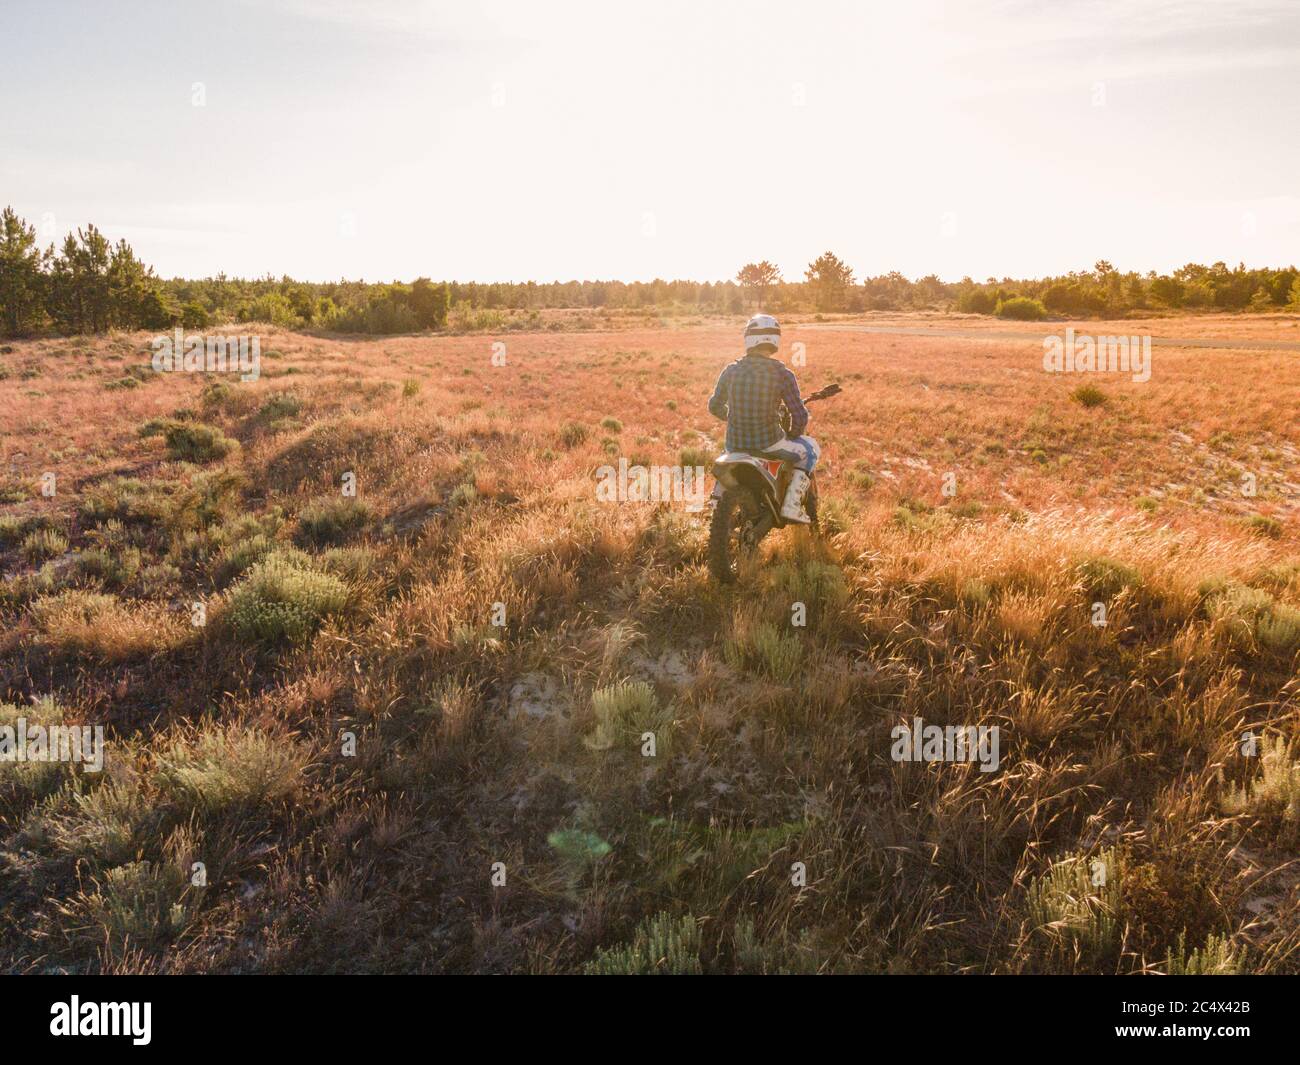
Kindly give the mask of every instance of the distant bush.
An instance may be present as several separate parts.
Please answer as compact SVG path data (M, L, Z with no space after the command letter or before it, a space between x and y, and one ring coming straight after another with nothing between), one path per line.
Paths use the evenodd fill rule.
M379 287L371 292L364 302L335 310L317 324L338 332L373 334L395 334L442 328L446 323L450 298L446 283L436 285L426 278L420 278L410 285L394 284Z
M985 289L979 288L968 288L959 293L955 304L956 310L963 313L990 314L994 313L997 303L995 295Z
M268 397L261 405L258 412L261 417L269 421L295 416L301 411L302 405L301 399L295 394L288 392L281 392Z
M238 449L238 443L224 435L220 429L199 423L178 421L173 419L154 419L140 428L141 437L162 436L165 440L170 458L175 460L202 463L222 458Z
M1105 404L1108 398L1107 394L1095 385L1085 384L1077 387L1070 395L1073 400L1086 408L1094 408Z
M257 298L239 309L238 316L240 322L265 322L280 326L291 328L303 325L301 318L288 298L277 292L269 292Z
M1217 632L1241 653L1252 654L1263 647L1287 660L1300 651L1300 609L1276 600L1268 592L1233 582L1226 582L1220 586L1209 588L1204 608Z
M1015 296L1002 300L997 304L995 312L998 317L1010 319L1031 321L1043 319L1046 315L1046 309L1038 300L1021 296Z
M559 431L560 442L566 447L570 448L575 447L585 442L589 435L589 429L583 424L576 422L570 422Z
M1085 593L1090 597L1110 599L1117 595L1122 591L1140 586L1141 582L1141 574L1135 568L1103 556L1096 556L1080 561L1076 567L1076 573Z
M1252 514L1246 519L1248 527L1255 535L1271 539L1280 539L1284 530L1281 522L1276 518L1269 515L1259 514Z

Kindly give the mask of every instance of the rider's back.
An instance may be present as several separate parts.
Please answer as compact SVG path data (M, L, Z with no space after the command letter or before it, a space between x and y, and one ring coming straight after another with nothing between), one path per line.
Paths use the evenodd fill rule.
M798 385L793 373L782 363L765 355L749 354L732 362L722 372L709 409L727 421L726 444L727 450L762 451L785 437L780 418L781 409L790 395L798 397Z

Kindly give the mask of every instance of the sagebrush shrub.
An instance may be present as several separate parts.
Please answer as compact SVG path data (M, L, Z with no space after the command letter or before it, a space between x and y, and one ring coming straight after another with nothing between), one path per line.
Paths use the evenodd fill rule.
M99 883L97 892L84 898L81 908L97 932L97 937L119 947L134 944L153 944L171 939L183 929L188 920L187 909L181 900L186 882L180 870L171 864L134 861L108 870Z
M179 421L171 419L157 419L141 427L140 435L147 437L160 435L164 438L170 458L179 461L204 463L225 457L238 448L238 442L225 436L219 428L199 423Z
M226 611L227 622L236 635L249 641L267 644L282 643L301 644L310 639L327 617L342 612L349 602L348 586L334 576L307 568L283 557L272 556L257 564L231 592Z
M66 766L58 761L24 761L0 762L0 814L14 814L23 812L29 805L54 791L65 776ZM47 697L34 704L21 706L0 702L0 726L17 731L19 717L25 719L29 730L37 726L46 727L63 723L63 711L53 699Z
M301 542L317 546L339 544L366 525L371 517L370 507L354 498L341 497L319 500L309 504L300 512L298 520L298 537Z
M29 562L37 562L60 556L67 551L69 545L66 537L56 529L42 528L27 535L23 541L21 550L24 556Z
M1084 591L1088 596L1109 599L1125 590L1138 587L1141 583L1141 574L1133 567L1104 556L1095 556L1081 560L1076 567L1076 572Z
M583 444L589 435L589 430L585 425L575 422L569 422L560 431L559 438L563 446L570 448Z
M236 725L228 725L204 730L175 740L157 755L157 781L164 794L188 808L210 815L234 808L245 809L289 800L301 788L305 756L303 750L291 739Z
M1300 609L1277 601L1266 591L1234 582L1227 582L1217 587L1209 587L1205 607L1214 628L1231 645L1243 653L1251 654L1262 648L1286 659L1300 652Z
M585 742L588 746L597 749L610 748L620 741L638 738L645 732L655 732L658 754L664 753L672 721L671 711L660 708L654 689L649 683L637 681L623 681L597 690L592 695L592 706L596 721L596 730Z
M1103 405L1108 401L1108 396L1103 390L1092 384L1084 384L1076 388L1071 394L1071 399L1086 408L1095 408Z
M288 392L281 392L268 397L261 405L258 412L261 417L269 421L295 416L300 413L302 406L301 399L295 394Z

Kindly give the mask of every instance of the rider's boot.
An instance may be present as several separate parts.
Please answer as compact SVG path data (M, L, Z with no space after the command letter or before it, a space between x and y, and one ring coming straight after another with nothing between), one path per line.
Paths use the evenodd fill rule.
M794 469L792 474L781 511L782 518L788 522L803 524L810 524L810 519L803 507L803 500L810 483L810 477L808 473L800 469Z

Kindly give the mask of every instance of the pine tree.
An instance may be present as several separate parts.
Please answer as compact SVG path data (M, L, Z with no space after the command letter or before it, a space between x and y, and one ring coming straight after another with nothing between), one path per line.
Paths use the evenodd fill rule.
M34 227L27 225L9 206L0 217L0 328L8 335L16 335L38 326L42 317L42 304L44 292L44 278L42 272L42 255L37 245Z
M805 274L806 280L813 286L817 309L822 310L839 310L843 305L847 288L853 283L853 271L850 267L831 252L827 251L810 264Z

